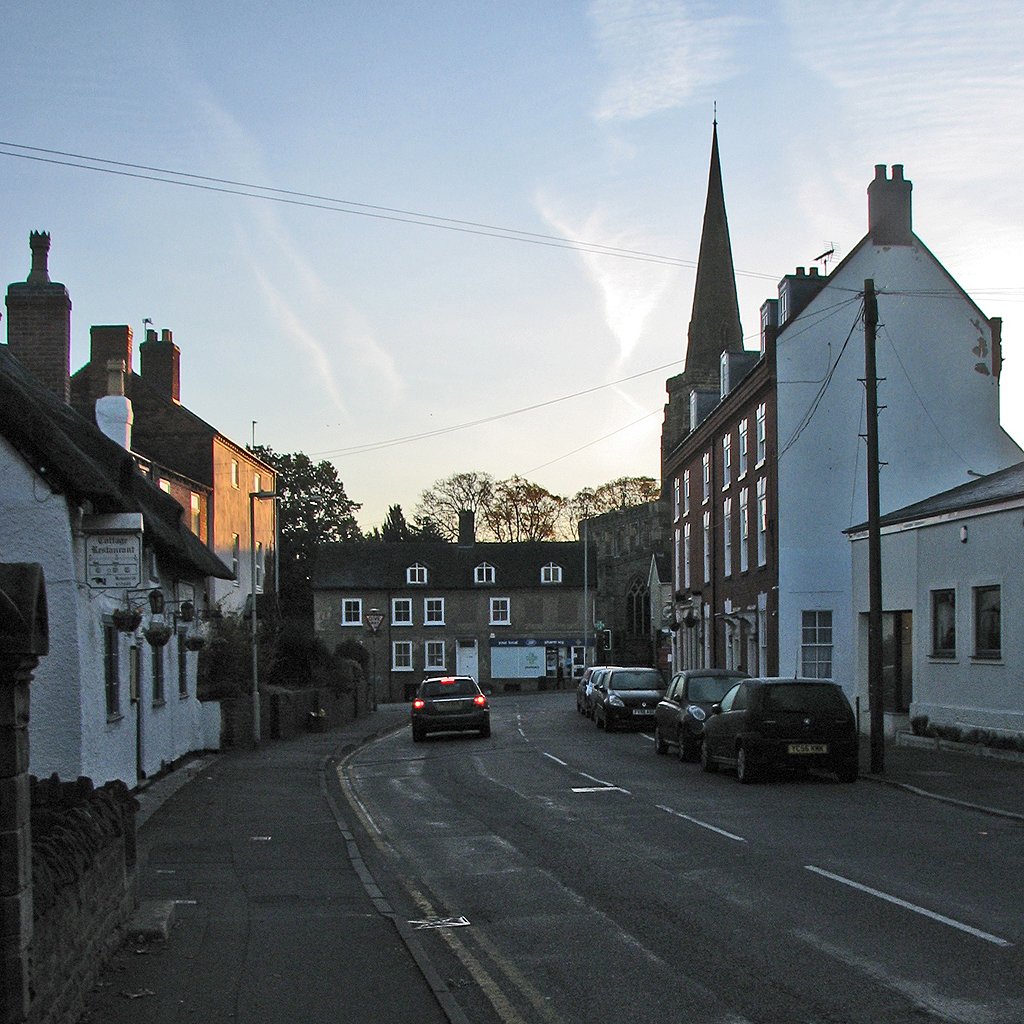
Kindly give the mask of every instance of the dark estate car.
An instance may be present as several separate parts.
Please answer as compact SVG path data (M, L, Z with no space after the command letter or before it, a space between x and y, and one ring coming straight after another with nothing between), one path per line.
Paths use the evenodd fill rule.
M602 666L592 666L585 669L577 684L576 695L577 711L581 714L589 717L591 713L591 701L592 689L595 675L602 671Z
M597 727L611 731L619 726L633 728L649 728L654 719L655 709L665 690L665 683L657 669L640 667L630 668L613 667L605 670L595 677L592 696L592 716Z
M792 678L754 678L739 682L712 708L706 722L700 762L705 771L714 772L720 766L735 767L738 779L744 783L753 782L768 769L776 766L802 769L823 768L837 774L841 782L854 782L858 774L858 736L853 712L841 686L828 680Z
M449 676L426 679L418 687L411 709L411 724L413 741L420 742L430 732L476 730L485 738L491 734L488 700L474 679L468 676Z
M704 731L704 723L713 705L721 701L730 688L739 680L747 677L742 671L715 669L692 669L675 674L663 699L657 706L655 725L655 749L658 754L665 754L670 744L676 746L680 761L694 761L699 757Z

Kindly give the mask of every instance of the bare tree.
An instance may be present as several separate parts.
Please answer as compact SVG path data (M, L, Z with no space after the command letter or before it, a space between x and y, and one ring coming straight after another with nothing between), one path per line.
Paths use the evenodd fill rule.
M492 499L494 488L494 480L489 474L480 472L462 472L437 481L422 493L414 514L415 526L422 531L429 526L443 539L454 542L458 539L459 512L465 510L474 512L478 522Z

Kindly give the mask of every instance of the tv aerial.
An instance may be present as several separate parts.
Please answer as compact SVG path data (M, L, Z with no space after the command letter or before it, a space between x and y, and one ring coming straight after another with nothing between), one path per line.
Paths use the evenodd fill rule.
M834 242L830 241L824 243L826 250L818 256L814 258L814 263L822 263L825 276L827 276L829 263L839 257L840 251Z

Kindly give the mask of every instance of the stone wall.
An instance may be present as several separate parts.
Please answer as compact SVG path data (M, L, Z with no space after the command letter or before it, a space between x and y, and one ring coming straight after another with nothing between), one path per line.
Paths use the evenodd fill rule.
M29 951L29 978L31 998L27 1024L74 1024L82 1014L84 995L90 990L108 956L120 945L137 900L135 802L123 783L111 783L96 791L88 778L65 784L55 777L39 783L33 780L31 821L32 839L33 930Z

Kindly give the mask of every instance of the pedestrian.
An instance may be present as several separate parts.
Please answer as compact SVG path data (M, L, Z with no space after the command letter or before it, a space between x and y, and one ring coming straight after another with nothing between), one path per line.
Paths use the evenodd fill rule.
M564 671L562 662L560 660L557 665L557 671L556 675L557 683L557 689L563 689L564 681Z

